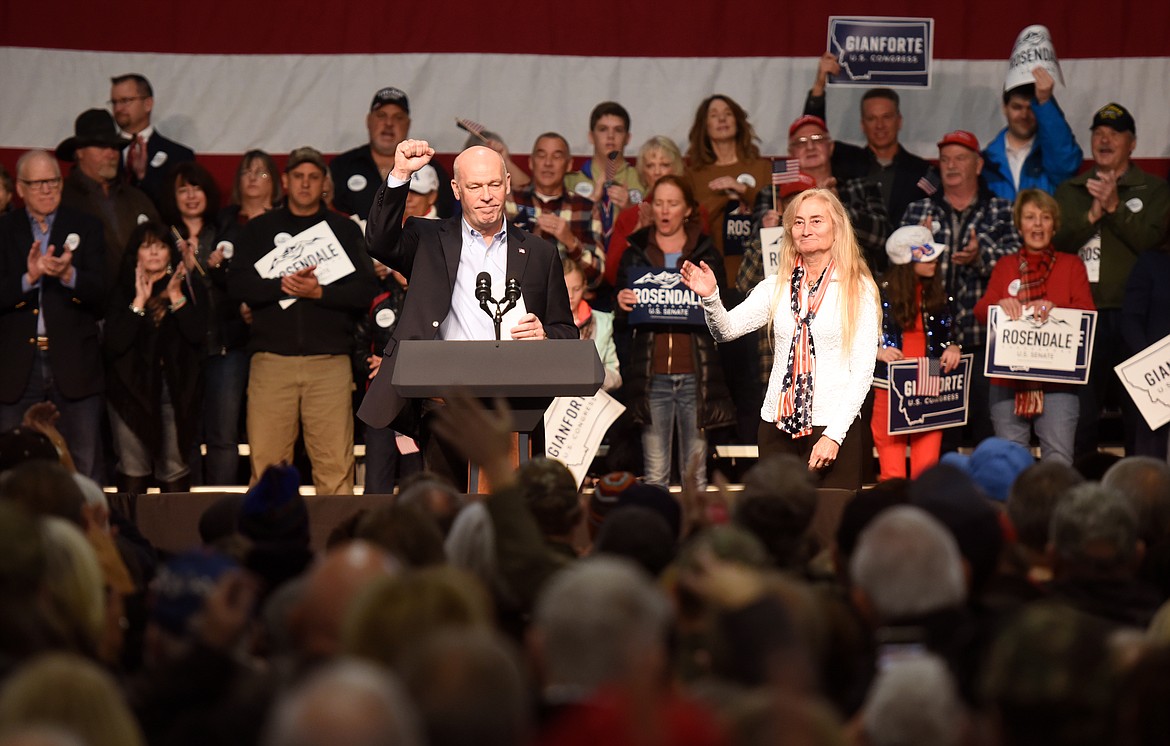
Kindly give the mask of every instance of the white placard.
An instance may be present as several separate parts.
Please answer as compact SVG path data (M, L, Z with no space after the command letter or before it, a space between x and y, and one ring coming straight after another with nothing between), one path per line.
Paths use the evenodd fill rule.
M253 265L260 277L267 279L278 279L309 267L316 267L315 277L320 285L325 286L354 272L355 268L344 248L326 221L322 221L278 244L267 254ZM286 298L279 302L281 307L286 309L296 302L297 298Z
M571 471L580 487L597 452L604 435L625 407L603 390L589 397L555 397L544 415L546 456L561 462Z
M996 367L1029 368L1042 368L1046 370L1073 371L1077 366L1077 350L1081 343L1080 320L1083 312L1076 309L1054 309L1044 323L1037 323L1029 309L1018 319L1012 320L997 306L992 306L988 311L996 316L989 325L994 329L995 341L993 362Z
M783 225L774 227L761 227L760 232L762 259L765 278L774 276L778 270L780 262L780 248L784 230Z
M1034 82L1033 69L1038 66L1045 68L1060 85L1065 85L1062 71L1056 55L1049 30L1044 25L1031 25L1022 30L1015 41L1009 61L1009 68L1005 78L1004 89L1006 91L1021 85Z
M1090 283L1098 283L1100 274L1101 250L1101 240L1100 233L1095 233L1081 248L1078 253L1085 266L1088 279Z
M1170 337L1169 335L1116 366L1114 370L1145 420L1150 429L1154 430L1170 422Z

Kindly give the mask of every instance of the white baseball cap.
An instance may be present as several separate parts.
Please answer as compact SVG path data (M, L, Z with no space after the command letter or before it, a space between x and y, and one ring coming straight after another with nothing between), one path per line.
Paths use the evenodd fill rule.
M428 194L436 191L439 186L439 181L437 173L434 167L428 164L412 174L409 184L409 190L418 194Z
M930 229L922 225L909 225L896 229L886 241L886 250L891 264L896 265L924 262L935 262L947 246L933 242L933 235Z

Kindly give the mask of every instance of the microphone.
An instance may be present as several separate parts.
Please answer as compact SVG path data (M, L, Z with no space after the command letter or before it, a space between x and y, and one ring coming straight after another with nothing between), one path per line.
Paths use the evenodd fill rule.
M490 316L494 315L487 305L492 301L491 294L491 278L489 272L482 272L477 275L474 293L475 298L479 301L481 309Z
M491 279L489 273L485 272L480 272L476 279L476 285L474 293L476 299L482 303L491 299Z
M501 316L514 308L521 295L521 288L519 282L513 277L506 281L504 297L501 302L503 308L500 312Z
M519 282L514 277L507 279L504 300L513 303L519 300L521 296L521 288Z

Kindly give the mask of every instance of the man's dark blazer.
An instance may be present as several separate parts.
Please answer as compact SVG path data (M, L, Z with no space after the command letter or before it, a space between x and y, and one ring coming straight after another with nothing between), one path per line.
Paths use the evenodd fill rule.
M77 234L79 242L72 256L77 279L74 288L64 287L57 278L43 276L40 282L42 291L39 304L37 287L24 293L22 284L33 239L28 213L23 208L0 216L0 349L4 349L4 362L0 366L0 402L12 404L24 393L35 357L38 313L43 313L49 345L48 354L55 384L63 395L73 400L102 392L104 379L98 324L105 305L104 259L105 253L102 225L97 219L61 205L57 212L48 242L61 253L69 234Z
M413 218L402 224L408 185L389 189L384 183L377 192L368 218L367 229L371 256L403 274L410 283L401 318L384 352L380 370L371 383L359 410L359 417L372 427L385 427L398 417L406 401L391 384L399 340L437 340L440 326L448 314L462 247L462 215L442 220ZM507 277L520 280L525 308L540 319L548 338L570 339L579 337L568 303L568 296L558 250L546 241L513 226L508 226ZM395 426L402 432L414 434L416 427L405 418Z
M155 128L151 136L147 141L147 164L143 179L139 180L132 175L129 180L131 184L146 192L156 207L161 206L161 193L167 174L176 164L194 161L195 155L192 149L165 137ZM163 161L156 166L154 164L159 152L164 154ZM120 172L125 170L125 150L121 162Z

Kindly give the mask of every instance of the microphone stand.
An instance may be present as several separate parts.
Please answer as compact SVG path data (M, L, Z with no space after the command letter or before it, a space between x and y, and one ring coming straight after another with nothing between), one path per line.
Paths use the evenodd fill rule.
M487 314L492 317L496 342L501 340L501 328L503 317L515 307L521 295L519 286L513 279L505 290L505 296L500 302L490 297L490 293L483 293L480 297L480 308ZM495 308L494 313L489 307L489 303Z

